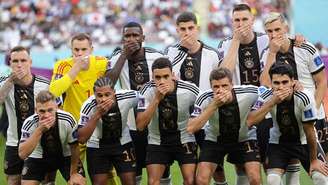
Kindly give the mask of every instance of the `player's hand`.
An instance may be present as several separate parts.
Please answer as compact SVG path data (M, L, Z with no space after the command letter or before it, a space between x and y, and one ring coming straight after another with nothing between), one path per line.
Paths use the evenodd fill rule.
M114 104L115 102L111 99L109 98L105 100L98 104L97 105L96 110L99 115L103 115L107 113L111 108Z
M43 119L39 121L39 126L43 132L45 132L51 128L55 123L55 118L54 116L50 116L50 117Z
M233 32L233 39L240 41L245 37L249 36L248 35L252 30L252 28L250 24L246 24L244 25L234 29Z
M189 50L191 50L193 46L197 41L196 37L192 34L188 34L188 36L186 33L185 37L184 35L180 42L180 45L188 49Z
M87 54L86 56L73 56L73 59L74 63L73 67L77 67L80 70L84 70L84 71L88 69L89 68L90 58Z
M279 51L285 40L283 37L276 37L278 38L273 38L270 42L269 47L269 51L272 53L277 53Z
M297 91L302 91L304 88L302 84L297 80L294 80L294 84L295 82L294 86L294 90Z
M306 42L306 40L304 36L300 34L296 34L298 35L295 35L295 46L300 47L302 44Z
M162 83L157 86L157 90L155 96L156 99L158 100L162 100L166 94L168 94L170 90L169 84L163 83Z
M75 174L72 174L69 180L68 184L71 185L85 185L86 183L86 179L81 175L77 173L73 173Z
M283 89L273 91L273 97L272 97L275 104L278 104L285 100L290 94L291 96L292 90L293 89L285 88Z
M229 102L230 99L231 101L232 96L231 92L227 90L222 90L220 91L216 91L218 92L214 93L214 101L218 107L219 106L220 106L225 104Z
M310 169L309 171L311 177L313 171L317 171L321 173L326 176L328 176L328 165L320 160L316 159L317 160L313 160L310 165Z
M135 41L124 41L123 46L123 52L128 58L130 57L136 52L141 49L141 47L139 43Z
M15 83L19 82L20 81L27 75L26 71L25 71L22 69L14 69L11 74L10 77L11 80Z

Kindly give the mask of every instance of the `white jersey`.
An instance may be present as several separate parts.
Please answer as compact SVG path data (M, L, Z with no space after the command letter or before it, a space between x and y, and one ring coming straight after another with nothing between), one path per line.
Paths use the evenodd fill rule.
M185 81L177 80L175 90L170 94L165 96L160 102L148 126L148 144L161 145L175 145L184 144L188 142L195 142L194 135L187 133L186 128L189 117L193 106L199 92L199 89L195 85ZM141 96L139 100L138 107L138 111L141 112L146 110L150 103L154 99L156 91L156 86L154 82L150 80L144 87L141 91Z
M34 114L35 104L35 99L38 93L42 90L48 90L49 85L49 81L42 77L33 75L33 80L31 84L25 87L17 85L12 86L14 87L9 91L8 95L4 101L9 123L7 133L7 137L6 146L18 146L19 140L21 136L21 128L25 119ZM0 77L0 87L4 84L9 77Z
M284 53L278 52L276 56L276 60L283 61L290 64L294 70L296 74L294 78L298 80L302 84L305 89L314 94L316 89L316 86L312 75L322 71L325 67L316 48L309 42L303 44L299 47L294 46L294 40L291 40L291 45L288 52ZM325 114L324 109L322 103L320 107L317 111L318 115L318 119L325 119ZM261 61L265 66L269 49L264 51Z
M56 123L53 129L53 133L52 137L57 139L61 142L56 144L61 147L51 151L56 152L62 151L63 152L57 155L61 156L65 156L63 157L71 156L71 150L69 145L77 142L76 122L71 114L67 112L61 110L57 110L56 117ZM22 134L20 142L26 141L33 133L39 125L39 117L36 113L25 120L22 129ZM28 157L35 158L44 158L44 151L45 147L50 147L54 145L42 144L43 140L47 140L48 139L43 137L46 137L44 132L40 140L36 147L33 151Z
M256 136L249 139L248 133L249 129L246 123L247 117L250 110L252 106L258 98L258 87L251 85L243 85L239 86L234 86L232 91L234 96L233 102L223 106L219 107L215 113L209 118L208 124L205 128L205 140L221 143L231 143L242 142L251 139L256 139ZM211 89L206 91L199 95L195 103L194 110L191 117L196 117L200 115L208 106L213 100L213 92Z
M211 71L219 66L219 57L217 51L209 46L203 43L202 42L201 50L193 54L188 54L186 48L182 47L178 44L173 45L166 48L165 53L169 58L172 63L173 71L181 80L187 81L196 84L202 92L210 88L209 76Z
M107 145L112 141L117 142L122 145L132 141L131 139L128 126L127 125L127 118L129 110L137 106L139 95L138 91L130 90L120 90L115 93L116 99L116 104L110 109L108 113L103 116L99 119L96 127L92 135L87 142L87 147L94 148L99 148L103 146ZM79 123L78 121L79 128L85 126L90 119L95 113L97 104L96 103L95 94L86 100L81 107L80 118Z
M237 56L237 60L235 68L233 72L233 85L253 85L260 86L259 78L260 76L261 68L260 57L261 53L268 47L269 43L269 37L265 34L259 33L255 33L255 37L256 36L252 42L244 45L240 44ZM231 44L232 37L228 37L220 42L218 49L221 63L227 54Z
M123 67L119 76L119 82L122 89L133 90L140 90L144 84L152 79L152 72L151 68L153 63L156 59L164 56L162 53L152 48L146 47L144 47L145 54L145 58L136 62L134 61L125 61ZM132 130L136 130L135 116L134 111L135 110L131 109L128 116L128 121L127 123L131 131ZM117 49L112 55L109 60L110 61L112 66L114 66L118 60L121 55L121 49Z
M289 101L285 101L281 103L274 106L270 112L272 116L273 126L270 130L270 136L269 143L277 144L282 143L287 143L306 144L306 136L303 129L303 124L310 122L314 123L317 119L314 97L310 92L309 93L307 90L294 92L292 99ZM272 89L268 89L259 96L257 101L254 105L252 109L255 110L259 109L263 104L271 99L273 95Z

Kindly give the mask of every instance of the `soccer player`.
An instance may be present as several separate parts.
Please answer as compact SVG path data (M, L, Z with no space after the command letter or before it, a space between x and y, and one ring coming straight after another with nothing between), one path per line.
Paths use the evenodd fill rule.
M101 77L95 82L94 87L95 95L92 96L85 101L81 109L78 133L78 139L80 143L87 143L87 161L88 171L93 184L100 185L107 185L108 177L108 171L114 166L120 178L123 185L135 185L136 183L135 173L136 167L134 147L131 139L127 122L127 117L130 109L137 106L139 96L137 91L131 90L123 90L115 92L114 85L110 79L106 77Z
M323 63L316 48L309 42L304 43L299 47L295 46L295 40L287 38L287 22L281 14L273 12L264 21L266 31L270 39L270 47L264 52L262 60L265 65L260 79L262 84L269 86L271 85L268 72L272 64L278 61L290 64L294 71L294 78L297 83L301 84L303 88L314 94L318 117L315 125L318 135L319 141L323 148L324 151L327 155L328 149L328 136L326 132L328 128L325 119L325 114L322 102L327 89L327 81Z
M42 90L48 89L49 81L42 77L33 75L31 71L32 60L29 53L28 49L21 46L16 46L10 50L10 60L9 62L12 73L8 76L0 77L0 102L5 104L6 111L8 115L9 126L7 132L7 137L4 161L4 171L7 177L7 183L10 185L19 185L21 180L21 176L23 165L23 160L20 159L18 155L18 146L21 135L21 128L25 119L34 114L35 102L35 95Z
M197 149L195 139L193 135L186 132L186 125L193 105L199 92L198 88L193 84L179 80L174 80L171 62L166 58L157 58L152 65L152 81L147 82L141 91L141 96L138 105L138 112L136 120L137 128L142 130L148 127L148 142L146 160L149 185L159 185L162 176L167 165L171 164L175 159L179 163L183 178L183 184L190 185L194 184L194 178L197 159Z
M35 111L37 112L26 119L22 127L22 133L19 146L19 157L24 160L24 167L22 171L22 185L37 185L44 179L47 172L51 172L59 170L64 178L71 184L82 185L86 184L85 178L81 175L84 175L83 168L79 167L79 150L76 135L75 121L72 115L67 112L59 110L57 106L55 97L49 91L45 90L39 92L36 98L36 102Z
M284 172L290 160L296 158L300 160L304 168L311 176L315 185L327 184L328 165L317 159L317 146L314 125L317 118L316 111L317 111L316 104L312 92L305 91L295 91L293 87L295 83L294 78L294 70L290 65L282 62L271 65L269 73L272 89L265 90L259 97L247 119L247 125L249 126L259 123L269 111L271 113L273 121L273 127L270 131L270 137L268 149L268 164L267 177L268 185L280 185L281 181L281 176Z
M140 90L146 82L150 81L152 73L151 68L153 61L158 58L164 55L154 49L147 47L141 47L144 40L143 30L140 24L135 22L130 22L123 26L123 36L122 40L123 44L123 49L119 49L114 52L110 58L113 67L108 74L114 83L115 83L118 78L122 89ZM135 113L136 109L131 109L129 114L127 123L129 127L133 143L135 147L136 153L136 159L137 165L136 178L137 184L141 184L142 173L142 169L146 167L145 162L146 155L147 137L147 129L139 132L136 128L135 117ZM161 179L161 183L170 184L169 172L167 167L166 171Z
M68 112L72 114L76 120L80 120L80 110L83 103L88 98L93 95L93 85L97 78L104 76L107 70L110 66L110 64L105 57L98 56L92 55L93 48L91 39L89 35L81 33L72 37L70 44L71 44L72 57L60 60L56 62L53 70L53 74L49 89L51 93L58 97L63 95L63 110ZM81 155L81 159L84 160L85 150L85 146L80 145ZM114 180L115 173L114 170L109 184L114 185L118 183Z
M249 153L258 153L253 149L255 142L248 140L248 128L246 124L246 119L252 105L256 102L258 95L258 87L250 85L233 86L232 78L232 74L228 68L219 68L213 70L210 74L211 89L208 90L199 95L195 103L194 110L192 114L192 118L189 120L187 130L189 133L193 133L204 126L207 120L209 124L205 129L205 139L201 149L197 171L196 184L201 185L205 185L209 184L212 176L218 166L223 163L224 157L227 154L232 159L236 161L240 164L245 164L245 170L251 185L257 185L261 184L260 179L260 169L259 165L254 166L254 161L259 161L259 157L255 155L249 155Z

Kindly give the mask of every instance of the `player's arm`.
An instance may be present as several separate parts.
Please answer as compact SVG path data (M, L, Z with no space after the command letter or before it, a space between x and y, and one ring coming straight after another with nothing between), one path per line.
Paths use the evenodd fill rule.
M235 69L236 64L238 55L238 51L240 44L240 40L235 38L233 38L230 43L230 46L227 52L224 56L222 63L221 62L220 67L224 67L228 68L232 73Z
M319 72L313 75L314 83L315 81L316 88L314 96L315 98L316 107L319 108L322 102L325 95L325 93L327 89L327 81L325 71L324 69Z
M262 98L259 98L259 99L255 104L252 109L249 113L246 122L247 126L250 127L254 125L259 123L260 122L265 119L266 114L272 110L272 109L276 104L273 98L272 98L268 101L264 103L262 102L264 101L260 100Z
M149 104L147 107L144 111L140 111L140 108L138 104L138 111L136 121L136 126L138 130L144 130L150 122L161 100L161 98L159 95L155 95L154 99ZM142 102L143 97L140 97ZM158 94L157 92L156 94ZM145 101L144 99L143 101Z
M87 123L82 123L83 126L79 125L78 132L78 139L79 143L86 143L93 133L96 127L98 122L102 115L99 111L97 111L85 122ZM83 115L81 115L81 120L84 121Z
M314 122L309 122L307 123L303 123L303 128L306 136L308 147L309 145L310 158L310 162L317 160L317 149L316 136L314 128Z
M200 115L190 118L187 125L187 132L192 134L196 132L202 128L214 113L217 109L218 107L217 105L213 100L205 109ZM194 112L198 110L195 109L199 109L199 108L195 106L194 111Z
M12 76L13 75L9 76L0 88L0 104L2 104L5 100L8 95L8 94L13 87L14 85L14 81Z
M18 153L20 158L22 159L26 159L33 151L39 142L45 129L43 126L38 126L30 136L29 135L30 133L26 131L22 130L22 138L20 142L19 147ZM28 138L23 138L26 137Z
M119 76L127 58L126 52L123 51L125 50L123 50L120 55L115 64L114 67L106 72L106 76L110 78L114 85L115 83L116 85L117 79L118 81Z
M80 161L80 150L77 142L70 144L71 154L71 158L70 175L69 184L72 185L82 185L86 184L86 181L84 177L78 173L78 164Z
M260 83L262 86L271 87L271 80L269 75L269 71L272 65L274 64L276 56L276 53L268 50L267 52L268 52L265 61L266 59L266 61L261 74L260 77Z

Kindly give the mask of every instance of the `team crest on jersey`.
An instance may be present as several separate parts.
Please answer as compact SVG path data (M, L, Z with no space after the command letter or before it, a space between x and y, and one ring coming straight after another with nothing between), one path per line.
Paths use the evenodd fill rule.
M251 69L254 67L254 63L253 58L247 57L249 58L245 58L245 62L244 60L245 66L246 68Z
M193 71L194 67L192 61L193 60L195 60L191 57L187 57L186 61L187 59L185 70L185 77L188 79L192 79L194 76L194 69Z
M28 171L28 167L25 166L22 170L22 175L26 175Z

